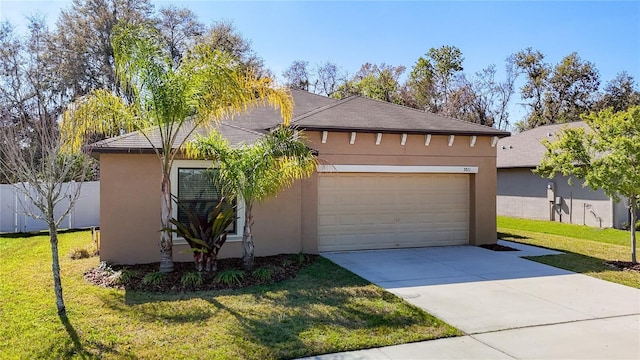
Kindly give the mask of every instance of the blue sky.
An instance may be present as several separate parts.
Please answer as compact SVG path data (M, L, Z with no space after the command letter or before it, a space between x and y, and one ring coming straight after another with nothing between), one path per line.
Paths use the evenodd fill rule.
M575 51L584 59L594 63L600 72L602 85L614 77L619 71L626 70L640 83L640 1L439 1L384 2L380 1L258 1L219 1L201 0L172 2L193 9L204 23L221 20L231 20L242 35L252 41L254 50L264 59L267 66L278 75L295 60L308 60L312 65L329 60L336 63L345 71L353 75L364 62L404 65L409 69L430 48L449 44L457 47L463 52L465 72L471 74L493 63L502 71L506 56L528 47L540 50L546 57L547 62L555 64L564 56ZM45 15L53 28L60 9L70 7L70 1L0 0L0 18L9 20L15 24L23 22L25 16L38 12ZM172 1L154 1L157 7L167 5Z

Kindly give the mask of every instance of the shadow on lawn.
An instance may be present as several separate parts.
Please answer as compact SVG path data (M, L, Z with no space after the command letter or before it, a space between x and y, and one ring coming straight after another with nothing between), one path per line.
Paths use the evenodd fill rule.
M65 358L76 357L83 359L100 359L106 354L116 355L119 359L136 359L138 358L130 354L122 354L111 347L95 342L89 342L88 344L96 349L96 353L85 349L77 332L71 323L68 317L64 317L58 316L65 329L71 342L68 348L65 349L65 353L60 355ZM51 350L47 352L50 355L54 355L54 348L58 350L58 344L56 344Z
M44 230L42 231L27 232L15 233L0 233L0 238L23 239L34 237L43 236L49 236L49 230ZM58 230L58 235L63 234L79 232L84 232L90 230L90 228L84 228L82 229L70 229Z
M234 325L221 330L246 341L235 344L251 353L251 347L258 344L274 350L278 358L292 358L311 355L314 347L304 343L301 334L310 331L322 331L323 327L337 327L346 332L369 329L373 332L401 330L414 325L429 323L436 324L436 320L417 308L410 306L401 313L389 313L381 310L379 302L398 303L403 300L378 288L356 275L348 272L327 260L320 258L299 273L297 277L280 283L232 290L176 293L151 293L135 291L125 291L124 297L120 294L112 293L102 299L108 307L127 313L134 313L145 322L154 323L159 320L175 323L197 323L217 317L234 317L229 323ZM180 306L183 300L199 300L187 306ZM325 344L332 350L338 350L335 345Z
M506 240L513 239L530 239L527 237L509 233L498 232L497 235L498 239Z
M557 249L533 244L519 240L525 240L530 238L524 236L508 233L499 232L498 236L500 239L552 250L563 252L563 254L555 255L533 256L523 257L529 260L578 273L595 273L607 271L623 271L623 270L615 268L606 264L607 259L598 258L569 251L562 249Z

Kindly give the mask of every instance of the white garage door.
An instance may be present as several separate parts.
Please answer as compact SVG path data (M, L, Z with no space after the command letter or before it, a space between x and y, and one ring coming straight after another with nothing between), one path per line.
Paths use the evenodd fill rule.
M318 251L332 251L452 245L468 244L469 220L469 174L400 174L341 173L319 175L318 206Z

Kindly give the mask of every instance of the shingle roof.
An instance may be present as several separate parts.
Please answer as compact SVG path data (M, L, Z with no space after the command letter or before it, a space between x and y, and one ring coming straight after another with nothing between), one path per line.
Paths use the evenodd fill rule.
M353 96L339 102L322 107L300 116L294 119L294 123L302 128L324 130L400 132L443 134L490 135L504 137L510 134L507 132L469 122L443 116L390 103L358 96Z
M228 122L244 128L259 131L263 131L274 127L283 122L279 110L268 106L260 106L247 113L236 116ZM338 100L319 95L314 94L307 91L293 89L291 92L294 99L294 105L293 118L294 118L318 108L338 102Z
M92 151L98 153L106 153L115 152L120 153L124 152L139 153L148 153L153 152L148 140L139 132L133 132L100 141L92 145ZM243 144L252 144L264 134L260 132L243 128L233 124L226 123L222 123L214 126L229 142L233 146L239 146ZM149 139L156 148L160 148L160 137L158 131L153 131L148 133ZM206 128L202 128L195 131L186 140L193 139L196 134L205 135L211 130ZM176 138L180 141L187 135L183 129Z
M544 138L553 141L557 138L557 134L564 128L568 128L581 127L588 128L588 125L584 121L570 123L541 126L512 136L500 139L497 145L497 168L534 168L539 165L544 155L545 149L541 142Z
M341 100L334 99L299 90L291 90L295 105L292 123L303 129L344 131L398 132L415 133L484 135L505 137L510 133L472 123L389 103L357 96ZM270 129L282 122L279 110L268 106L260 106L246 113L217 125L218 130L227 138L232 145L251 144ZM91 146L94 153L113 152L152 152L149 142L137 131L97 142ZM153 131L148 135L153 144L159 144L159 132ZM185 130L178 134L176 143L180 143L187 134ZM186 140L192 139L196 133L204 134L210 130L205 128L198 130Z

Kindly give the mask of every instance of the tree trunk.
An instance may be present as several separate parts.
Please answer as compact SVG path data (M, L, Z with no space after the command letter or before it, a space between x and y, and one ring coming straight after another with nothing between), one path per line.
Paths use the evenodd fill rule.
M629 202L630 214L630 218L631 246L631 260L633 264L637 264L636 247L636 213L638 209L638 204L637 200L634 195Z
M53 218L49 226L50 237L50 241L52 257L52 270L54 286L54 291L56 299L57 313L60 318L67 318L66 310L64 302L63 295L60 273L60 268L58 250L58 243L57 230L55 225L53 225Z
M253 270L254 264L254 247L251 229L253 224L252 208L252 204L247 203L245 209L245 223L244 225L242 242L244 251L243 258L243 265L244 269L248 271Z
M171 184L168 172L163 171L162 185L161 224L160 241L159 241L161 257L160 258L160 267L159 271L165 273L174 271L174 267L172 253L172 233L166 229L170 228L171 224L170 222L172 214Z

